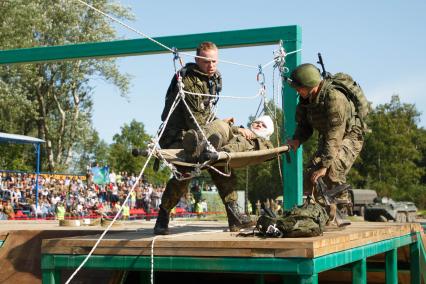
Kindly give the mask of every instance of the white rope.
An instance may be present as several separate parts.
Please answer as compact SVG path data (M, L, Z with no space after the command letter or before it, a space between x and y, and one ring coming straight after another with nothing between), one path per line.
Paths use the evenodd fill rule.
M297 53L302 51L302 49L297 49L297 50L289 52L286 53L286 56L291 55L289 54Z
M220 95L220 98L239 99L246 99L250 100L251 99L255 99L262 95L262 91L259 91L256 95L248 97L240 96L232 96ZM218 95L205 94L201 93L197 93L186 91L182 91L186 94L203 97L215 97Z
M175 50L154 39L146 34L126 24L120 20L112 16L81 0L74 0L101 14L106 17L115 22L132 31L153 42L167 50L175 54ZM220 62L238 66L250 68L254 69L258 69L258 66L257 66L230 61L221 59L217 59L218 62ZM179 53L190 57L211 60L211 58L195 55L189 53L183 52ZM300 51L301 50L298 50L287 54L289 54ZM266 64L269 66L270 63Z
M142 176L152 156L152 152L151 152L146 161L140 173L131 189L128 194L126 198L123 202L123 204L111 222L101 235L89 253L85 258L83 261L70 277L68 279L65 283L67 284L71 281L84 265L92 255L99 244L111 227L121 213L125 204L127 204L128 201L131 196L131 195Z
M154 284L154 244L157 238L162 237L164 238L162 239L167 239L175 237L182 237L190 235L196 235L209 233L213 233L222 232L222 230L210 230L201 232L193 233L188 233L180 234L172 236L156 236L152 239L151 248L151 262L150 260L151 266L151 274L150 276L151 284Z
M191 117L196 125L196 126L202 135L203 137L203 141L207 143L208 146L212 148L212 151L217 152L208 140L203 130L196 119L187 103L186 102L184 97L182 100L182 101L187 109Z
M111 16L108 14L83 1L81 0L75 0L95 11L112 20L118 23L124 27L144 37L162 47L167 50L168 50L173 53L173 49L170 48L158 41L154 39L142 32L128 25L116 18Z
M231 158L229 154L230 153L226 153L227 157L228 155L226 166L224 168L227 173L223 172L219 170L215 167L207 164L205 166L210 169L216 172L221 175L226 177L230 177L232 173L230 169L229 170L229 165Z

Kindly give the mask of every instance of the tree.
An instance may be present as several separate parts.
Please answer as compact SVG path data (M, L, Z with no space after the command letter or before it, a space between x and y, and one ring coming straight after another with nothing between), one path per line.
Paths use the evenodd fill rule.
M420 167L424 162L425 141L424 130L418 128L417 124L420 115L413 104L402 104L398 96L393 96L390 102L386 104L377 106L374 111L370 114L368 124L372 131L365 139L364 149L361 153L361 159L354 166L359 174L362 178L356 185L362 188L371 188L377 190L379 195L391 197L398 200L404 199L407 200L418 201L418 193L422 191L424 196L426 189L425 184L421 182L425 175L425 167Z
M115 60L76 60L64 62L28 64L1 67L0 74L2 81L0 85L0 98L10 104L0 106L1 122L4 118L8 123L6 129L11 132L33 135L46 141L43 149L47 159L47 167L49 171L60 170L67 168L73 157L77 154L76 150L86 148L78 144L90 140L87 135L93 135L94 131L91 126L91 119L93 103L90 79L97 76L117 86L123 96L127 93L129 84L128 77L119 73ZM36 0L32 1L18 0L5 0L0 3L0 46L5 49L60 45L73 43L107 41L115 38L116 32L106 18L74 1L64 1L56 0L52 1ZM106 12L120 18L131 18L129 11L119 5L106 0L94 0L90 3Z
M133 157L131 153L133 148L143 149L147 149L148 145L151 141L151 138L145 131L143 123L132 120L129 125L125 124L121 128L121 133L114 135L113 139L114 143L110 146L109 157L109 164L112 169L119 172L124 171L130 174L131 173L138 175L142 169L146 161L147 157ZM163 184L167 181L170 174L167 168L160 168L159 172L154 172L153 167L153 159L151 159L144 172L144 178L151 183L158 184Z

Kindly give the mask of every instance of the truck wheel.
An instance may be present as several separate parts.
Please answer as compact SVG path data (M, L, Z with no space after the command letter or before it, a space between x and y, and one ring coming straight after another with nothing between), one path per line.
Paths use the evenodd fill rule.
M414 212L408 212L407 215L407 222L412 223L410 222L415 222L416 218L416 216Z
M398 212L396 215L396 219L395 221L399 223L405 223L407 220L405 213L401 212Z
M388 221L386 217L382 215L379 216L379 221L383 222L387 222Z
M365 213L365 206L361 206L360 209L360 216L364 217Z

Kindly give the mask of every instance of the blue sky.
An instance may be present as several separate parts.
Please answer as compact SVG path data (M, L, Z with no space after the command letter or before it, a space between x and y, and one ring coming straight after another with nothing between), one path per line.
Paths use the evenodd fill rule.
M341 71L351 74L362 86L369 100L375 105L389 102L392 95L398 94L402 102L415 104L418 110L422 112L420 126L426 127L426 33L426 0L401 1L392 0L324 1L274 1L270 0L258 1L156 1L122 0L122 4L131 7L136 19L127 24L152 37L293 25L299 25L302 29L302 62L316 63L318 51L322 53L328 71L335 73ZM120 132L120 127L134 119L144 123L147 133L154 135L161 122L160 117L164 102L164 96L173 73L172 55L164 54L122 58L118 59L120 70L132 76L132 86L127 99L120 96L118 91L114 86L99 80L95 81L93 122L102 139L111 144L113 135ZM223 95L236 96L254 96L259 88L256 78L257 70L221 63L219 67L224 79ZM267 46L220 50L220 59L232 61L256 66L270 61L277 46ZM249 116L256 112L260 100L244 100L222 99L219 104L218 117L235 117L238 124L245 124ZM273 77L272 68L266 68L265 72L268 96L271 100L273 96ZM139 38L138 34L118 27L119 36L124 39ZM184 57L186 63L194 60L190 57Z

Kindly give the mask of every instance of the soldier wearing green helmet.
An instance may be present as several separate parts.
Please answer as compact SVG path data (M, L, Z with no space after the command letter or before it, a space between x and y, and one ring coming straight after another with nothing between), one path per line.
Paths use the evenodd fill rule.
M299 94L299 102L296 109L296 122L297 126L293 138L287 142L295 150L313 135L315 129L318 133L318 149L310 161L304 173L304 193L315 192L314 187L320 177L330 190L346 183L346 177L355 160L362 149L365 129L362 121L357 114L357 109L354 103L341 89L337 88L331 77L323 79L319 70L314 64L301 64L290 74L289 83ZM332 204L329 209L330 218L336 225L336 204ZM337 201L349 199L347 189L337 195Z

